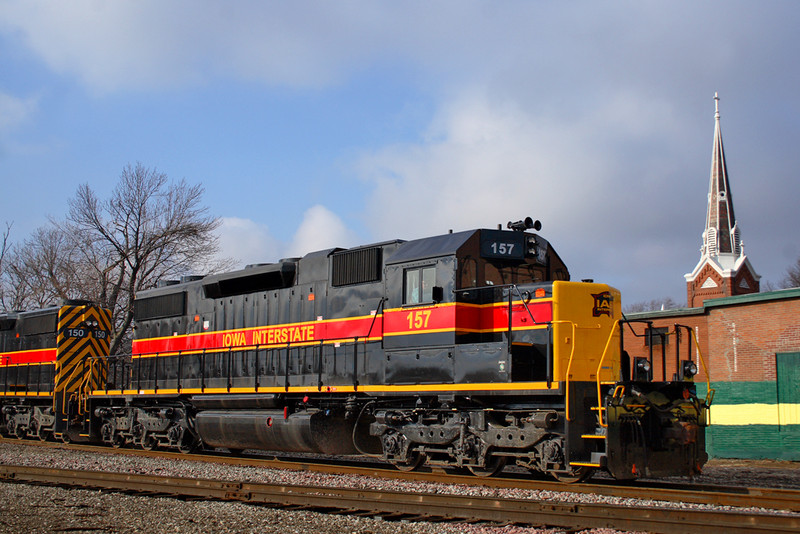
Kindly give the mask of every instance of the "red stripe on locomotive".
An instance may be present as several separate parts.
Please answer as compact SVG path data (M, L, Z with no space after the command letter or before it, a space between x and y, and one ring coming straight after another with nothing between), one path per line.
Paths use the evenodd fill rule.
M235 347L267 346L310 343L343 339L374 337L380 338L382 329L382 315L360 317L352 319L289 324L179 336L133 340L133 354L151 354L168 352L189 351Z
M8 365L27 364L38 363L55 362L56 358L56 348L49 348L47 349L27 350L4 353L0 354L0 365Z
M240 347L289 345L360 338L380 339L384 335L398 335L448 331L473 332L507 330L509 323L507 305L492 305L478 306L457 304L441 306L425 306L388 310L382 315L323 321L291 324L158 338L133 340L133 354L150 354ZM552 320L552 302L546 301L528 304L528 309L522 304L512 304L512 328L529 328Z

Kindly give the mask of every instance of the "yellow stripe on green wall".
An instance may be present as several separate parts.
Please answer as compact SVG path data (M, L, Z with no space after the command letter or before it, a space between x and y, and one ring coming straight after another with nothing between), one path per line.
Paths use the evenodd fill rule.
M712 404L710 411L710 421L712 425L725 425L729 426L750 425L800 425L800 404Z

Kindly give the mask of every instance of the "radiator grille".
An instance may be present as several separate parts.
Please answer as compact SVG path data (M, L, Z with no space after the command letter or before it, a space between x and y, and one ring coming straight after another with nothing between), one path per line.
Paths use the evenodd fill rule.
M378 247L369 248L339 253L333 256L332 273L332 286L343 286L363 283L380 281L382 269L382 249Z
M185 315L186 303L186 292L179 292L166 295L152 297L141 299L137 299L134 303L134 317L136 321L143 321L153 319L180 316Z

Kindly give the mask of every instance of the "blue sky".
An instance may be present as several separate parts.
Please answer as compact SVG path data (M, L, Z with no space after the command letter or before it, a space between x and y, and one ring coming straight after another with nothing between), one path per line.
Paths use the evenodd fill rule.
M88 183L102 196L112 188L125 164L140 162L175 178L203 184L211 213L222 218L222 253L247 263L271 261L317 249L494 226L529 215L543 222L542 234L556 247L576 279L593 278L619 287L627 303L666 297L685 303L685 275L697 264L705 215L714 125L714 93L719 91L722 129L734 202L745 250L762 281L778 282L800 254L800 192L796 143L800 136L799 3L791 1L625 2L448 1L436 2L75 1L70 3L3 0L0 9L0 221L13 224L12 239L20 242L51 217L62 218L79 184Z

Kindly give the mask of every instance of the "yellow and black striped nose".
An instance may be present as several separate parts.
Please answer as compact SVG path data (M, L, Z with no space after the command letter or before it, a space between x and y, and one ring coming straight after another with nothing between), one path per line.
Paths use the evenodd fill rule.
M86 382L88 373L92 388L98 387L104 379L104 366L91 364L100 357L107 356L109 348L109 339L111 328L111 315L109 310L89 305L66 305L60 309L58 322L55 391L56 395L70 394L78 390L82 383Z

